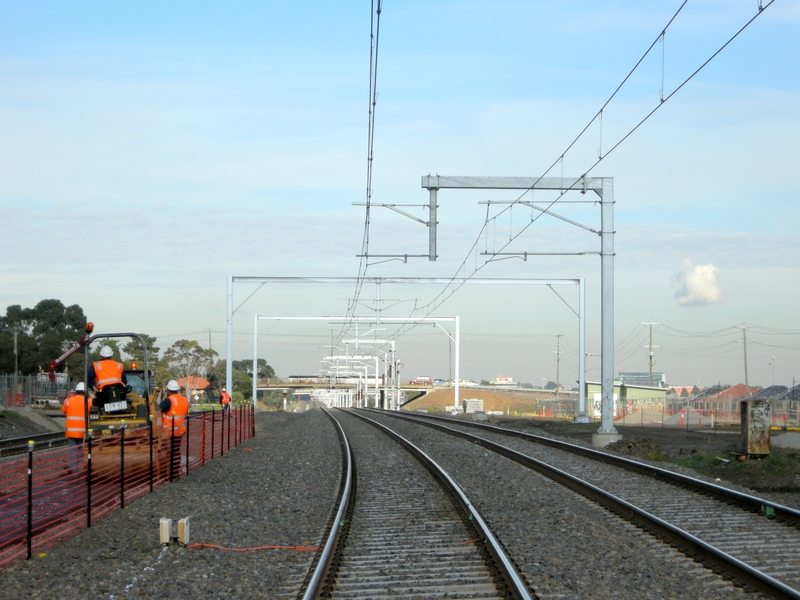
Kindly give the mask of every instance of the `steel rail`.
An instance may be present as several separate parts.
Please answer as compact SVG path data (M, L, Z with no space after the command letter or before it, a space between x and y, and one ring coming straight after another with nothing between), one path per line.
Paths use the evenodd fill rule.
M342 475L340 487L340 500L338 508L327 532L327 538L324 545L316 558L316 565L307 584L302 600L309 600L320 598L325 591L328 575L336 546L345 523L344 517L350 503L354 469L350 444L341 425L326 408L322 409L333 422L336 428L342 450Z
M800 592L780 582L732 556L716 548L685 531L635 506L624 500L564 471L502 445L444 425L409 415L379 411L390 416L421 424L466 440L493 451L541 474L604 506L635 525L650 532L676 547L686 554L701 561L735 581L749 588L781 600L800 600Z
M416 419L422 422L427 420L446 422L451 424L477 428L494 433L527 440L575 454L659 480L696 491L727 503L738 505L747 510L769 517L796 527L800 527L800 511L759 497L750 495L718 485L658 467L563 441L487 424L430 415L408 415L396 414L399 418Z
M528 586L495 536L479 513L453 478L436 462L418 447L408 440L384 425L348 409L347 413L355 416L382 431L401 445L420 461L431 474L450 492L474 525L486 548L494 560L503 578L506 589L511 596L517 600L533 600L536 596L532 596Z
M66 445L67 441L64 432L51 432L49 433L39 434L15 438L0 440L0 457L26 453L28 450L28 441L34 441L34 451Z

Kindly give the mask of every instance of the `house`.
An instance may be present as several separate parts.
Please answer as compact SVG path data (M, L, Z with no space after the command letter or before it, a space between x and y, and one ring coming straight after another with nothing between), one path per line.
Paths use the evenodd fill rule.
M191 402L197 403L206 401L210 392L211 384L210 382L203 378L194 376L190 376L176 380L176 381L185 391L185 395L189 400Z
M707 391L697 396L691 403L692 407L701 410L713 410L720 412L738 413L740 409L739 405L740 401L759 392L758 388L744 386L746 384L738 384L723 390Z

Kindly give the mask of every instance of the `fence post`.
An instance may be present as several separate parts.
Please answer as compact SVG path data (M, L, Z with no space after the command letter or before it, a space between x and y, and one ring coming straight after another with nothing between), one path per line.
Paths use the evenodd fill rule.
M228 413L228 435L227 439L228 445L228 450L230 450L231 446L230 438L231 436L231 427L232 429L231 422L231 409L228 409L230 410L224 411Z
M221 433L221 452L220 456L224 456L225 434L225 413L224 409L221 413L221 428L222 426Z
M188 413L185 420L186 426L185 437L186 435L186 474L188 477L189 471L189 465L190 433L190 419Z
M171 429L170 446L170 461L169 480L171 484L174 478L174 453L175 449L174 436L175 432L174 421L174 415L173 413Z
M124 449L125 445L125 432L126 426L123 420L120 426L120 508L124 509L125 505L124 500L125 478Z
M255 424L255 407L251 407L250 414L251 412L251 422L252 432L251 437L255 437L256 433Z
M148 416L149 434L149 488L151 494L153 490L153 426L152 419Z
M207 411L203 410L202 417L202 430L201 453L201 465L205 466L206 432L206 412Z
M33 469L33 454L35 442L33 441L28 441L28 487L27 510L27 559L30 559L32 554L32 510L33 506L32 501L33 481L33 477L32 473Z
M212 420L211 435L211 461L214 457L215 433L215 414L216 412L213 408L211 412L212 415L211 420Z
M93 433L90 428L87 432L88 453L87 451L87 528L91 528L92 489L92 449Z

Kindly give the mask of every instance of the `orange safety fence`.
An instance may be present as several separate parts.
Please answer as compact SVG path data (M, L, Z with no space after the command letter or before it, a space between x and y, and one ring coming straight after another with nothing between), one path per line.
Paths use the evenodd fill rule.
M248 406L222 411L214 411L192 414L186 421L186 432L175 445L156 425L127 430L96 440L90 439L81 446L71 446L35 452L29 451L26 456L5 461L0 466L0 569L43 551L74 535L115 510L175 479L185 476L255 435L253 407Z

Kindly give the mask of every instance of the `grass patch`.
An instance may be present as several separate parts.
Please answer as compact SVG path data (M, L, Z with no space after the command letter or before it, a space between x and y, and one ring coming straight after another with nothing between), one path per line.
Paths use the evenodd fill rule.
M0 410L0 418L8 418L20 420L21 416L18 412L10 410Z
M710 469L717 467L724 463L719 459L731 460L719 455L719 453L698 453L687 457L675 458L672 462L695 470L708 476Z
M779 477L785 475L791 475L800 473L800 451L795 449L781 448L772 448L770 455L762 459L753 459L745 461L736 465L740 469L746 472L755 472L767 476Z

